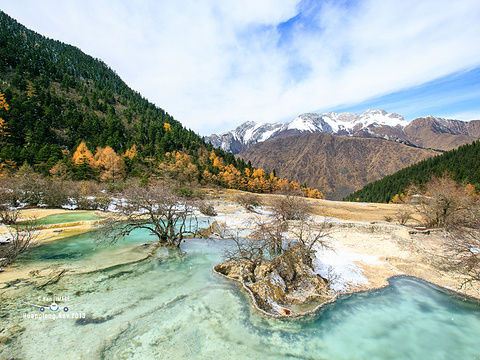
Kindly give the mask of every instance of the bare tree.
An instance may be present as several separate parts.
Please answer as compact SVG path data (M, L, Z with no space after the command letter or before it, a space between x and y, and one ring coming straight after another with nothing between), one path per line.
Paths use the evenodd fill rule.
M255 208L262 205L262 202L259 196L256 194L246 192L238 195L235 198L235 202L241 206L245 208L245 210L250 211L255 211Z
M329 229L333 226L326 217L322 222L316 222L310 217L306 217L296 222L296 226L292 226L291 232L295 235L295 239L299 242L310 252L314 252L313 248L316 247L324 248L328 248L328 244L327 237L329 233Z
M445 254L439 257L440 263L448 269L454 270L464 275L465 279L461 286L476 289L480 294L480 196L473 191L469 191L462 185L447 177L443 176L432 180L425 184L423 191L418 192L416 208L424 220L426 226L435 226L443 229L445 242Z
M19 195L21 202L26 203L32 206L35 206L41 203L46 186L46 182L43 176L35 172L32 167L25 163L17 172L15 177L15 181L13 185L17 188L13 190Z
M225 261L243 261L249 264L249 268L258 266L264 260L280 255L296 244L302 248L311 258L317 248L328 248L328 243L327 236L331 227L331 223L326 219L320 222L315 222L312 217L307 214L303 214L301 220L293 221L283 221L279 218L273 216L268 219L261 217L255 218L253 229L251 234L240 236L240 230L230 229L224 224L217 226L215 232L219 238L232 240L235 244L225 252L224 257ZM288 231L293 237L287 238Z
M32 245L33 245L38 235L38 232L36 228L36 219L31 219L22 222L22 224L9 229L9 241L5 243L0 244L0 269L9 265L15 261L17 257L28 249Z
M456 221L449 226L445 236L447 255L444 259L448 261L448 266L453 269L465 275L465 279L461 285L462 288L470 288L475 289L480 295L480 200L477 198L470 202L468 208L456 217Z
M207 202L207 201L202 200L198 202L198 208L200 212L204 215L209 216L217 216L217 213L213 205L212 204Z
M255 224L254 229L250 237L257 240L258 242L262 242L264 247L266 247L271 255L278 255L282 253L284 249L283 245L285 238L285 233L288 228L288 224L285 222L275 218L268 220L258 217L260 218L255 219Z
M0 190L0 223L7 225L12 225L16 223L19 215L19 211L13 207L17 205L13 191L7 188L1 187Z
M179 247L181 242L186 234L191 234L195 232L196 228L192 217L194 208L192 200L180 197L173 192L169 186L163 183L157 182L144 187L136 185L129 188L124 194L124 203L117 208L118 212L114 213L111 217L100 225L102 231L99 233L112 243L128 235L135 229L145 229L157 237L159 245L165 245Z
M402 204L400 209L399 209L395 215L396 220L397 220L400 225L406 225L409 220L412 219L412 215L413 213L410 207L407 206L409 205Z
M283 195L275 197L271 204L271 208L276 218L282 221L295 220L299 220L306 219L310 210L310 206L307 201L303 198L297 196L289 195Z
M237 233L233 233L231 237L230 235L227 239L232 241L233 245L232 247L229 247L224 250L224 257L226 261L243 261L248 263L254 269L262 263L264 259L267 244L263 241L256 239L248 237L242 237Z
M266 241L252 237L245 237L238 228L234 229L230 228L224 223L216 223L215 230L215 235L220 239L230 241L229 245L224 247L223 254L224 263L216 266L215 269L225 274L225 269L231 269L226 272L228 273L233 269L230 267L237 268L238 274L244 282L254 282L255 278L255 269L261 265L265 259L265 255L268 253L267 248L268 245ZM223 266L227 266L222 270Z
M468 208L471 197L467 194L462 186L447 176L431 179L420 189L411 190L409 191L416 194L413 201L417 211L421 216L426 227L436 227L448 229L456 222L458 217Z

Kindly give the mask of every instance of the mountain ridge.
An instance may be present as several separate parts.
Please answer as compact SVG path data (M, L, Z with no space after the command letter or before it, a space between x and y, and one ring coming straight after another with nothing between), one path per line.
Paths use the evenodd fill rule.
M355 137L380 138L408 145L445 151L473 141L480 138L480 120L463 121L430 116L423 118L417 118L409 122L397 113L389 113L384 110L374 110L370 109L361 114L328 112L323 114L311 113L301 114L289 122L283 123L259 123L248 121L240 125L236 129L218 134L214 134L204 137L206 141L225 151L237 154L255 144L267 140L305 133L322 132L335 135L342 135Z
M253 166L262 168L268 172L275 170L277 176L286 177L302 184L319 189L328 199L339 200L369 183L382 178L414 163L439 154L439 152L414 147L382 139L341 136L318 132L272 139L256 144L241 152L239 156L251 162Z

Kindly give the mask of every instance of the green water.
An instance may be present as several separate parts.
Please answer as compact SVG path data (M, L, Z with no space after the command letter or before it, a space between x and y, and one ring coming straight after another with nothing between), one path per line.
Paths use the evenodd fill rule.
M55 241L49 242L30 248L29 251L20 256L18 261L19 265L33 261L51 262L52 264L67 265L73 262L79 262L104 251L106 257L114 250L132 245L139 245L143 243L148 243L155 242L155 237L142 232L135 232L130 236L111 245L102 241L95 236L95 232L90 232L77 235Z
M18 323L23 330L7 344L0 344L0 358L43 359L57 357L69 359L303 359L480 359L480 307L475 303L462 301L420 280L404 277L392 278L391 286L377 291L340 297L338 301L325 307L314 315L297 321L279 320L264 317L252 309L248 297L237 285L212 273L211 268L221 260L221 244L192 239L182 244L183 254L162 248L153 260L119 266L94 273L66 277L42 291L27 287L2 290L10 300L4 303L0 319L5 323ZM52 291L57 296L69 296L70 300L58 305L70 307L69 313L86 312L86 319L24 319L23 314L39 313L37 309L20 302L33 302ZM37 261L44 254L63 250L67 244L86 254L67 261L81 262L91 252L100 251L89 245L88 238L80 236L65 240L60 248L52 247L26 256L22 261ZM127 242L141 243L148 235L137 231Z
M96 215L94 211L76 211L69 213L62 213L49 215L42 218L37 221L41 225L50 225L64 223L84 221L100 220L102 217Z

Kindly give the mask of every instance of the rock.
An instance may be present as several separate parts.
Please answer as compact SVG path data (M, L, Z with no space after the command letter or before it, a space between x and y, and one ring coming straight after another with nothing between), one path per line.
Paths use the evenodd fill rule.
M0 344L7 344L12 341L12 338L6 335L0 335Z
M253 264L247 261L243 262L239 261L230 261L232 262L223 263L218 265L214 267L215 271L216 271L230 278L238 280L244 283L249 283L254 282L254 277Z
M275 269L270 273L263 279L249 285L249 288L261 298L268 302L275 302L282 301L285 296L286 286L284 280L280 277Z
M216 266L215 270L223 275L241 282L251 290L257 306L263 310L271 313L285 316L291 314L291 310L284 308L291 304L305 304L313 300L322 302L330 299L335 295L328 285L328 281L313 271L311 253L308 249L300 244L296 244L288 249L282 254L269 261L265 261L256 266L246 261L231 261Z

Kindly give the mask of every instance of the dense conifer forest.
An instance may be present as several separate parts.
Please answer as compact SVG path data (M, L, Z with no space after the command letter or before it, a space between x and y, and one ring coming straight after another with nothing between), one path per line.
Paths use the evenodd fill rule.
M183 181L211 184L259 192L266 192L289 188L301 189L297 184L256 169L230 154L213 147L192 130L187 129L164 110L156 106L128 87L120 77L102 61L85 54L76 47L47 38L28 29L4 13L0 12L0 170L13 172L26 163L36 171L46 176L56 175L76 180L112 181L129 177L170 176ZM321 198L319 192L303 187L303 194Z
M440 177L444 175L452 177L455 181L466 184L472 184L477 190L480 190L480 141L476 141L471 144L464 145L454 150L448 151L440 155L428 159L401 170L396 173L369 184L345 198L344 200L351 201L376 202L389 202L398 194L405 193L411 185L420 186L424 184L434 177Z
M1 90L9 107L8 111L3 110L1 115L8 130L8 137L4 137L0 156L2 160L12 160L20 164L26 161L32 164L48 162L50 166L62 158L62 149L75 149L83 139L92 151L97 147L111 146L116 152L121 152L135 144L143 158L177 150L192 152L201 147L209 148L202 138L184 127L166 112L150 103L138 93L129 88L116 73L104 63L85 54L73 46L49 39L27 29L1 11L0 16L0 64ZM237 164L232 156L218 152L227 162ZM168 130L164 124L169 124Z

